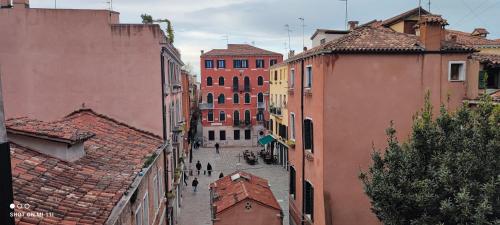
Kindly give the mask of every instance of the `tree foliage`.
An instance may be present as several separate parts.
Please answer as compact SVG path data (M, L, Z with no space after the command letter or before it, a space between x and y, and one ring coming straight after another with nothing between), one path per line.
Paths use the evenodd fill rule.
M168 40L169 40L171 44L172 43L174 42L174 32L171 21L167 19L166 18L167 26L167 30L166 28Z
M153 23L153 19L151 15L147 14L143 14L141 15L142 21L142 23L145 24L151 24Z
M408 142L400 144L395 136L396 132L392 124L387 130L387 136L388 146L383 154L375 150L372 155L373 164L368 171L360 174L366 193L371 200L372 210L385 225L449 225L482 224L500 224L500 175L499 171L500 155L500 107L493 105L489 97L483 97L477 108L472 109L464 105L455 112L450 114L442 105L438 118L433 120L432 108L427 95L424 107L414 120L411 135Z

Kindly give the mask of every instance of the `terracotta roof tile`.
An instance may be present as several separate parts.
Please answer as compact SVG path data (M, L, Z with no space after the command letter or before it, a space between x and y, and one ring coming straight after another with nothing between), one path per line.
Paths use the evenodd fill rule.
M385 20L380 23L380 25L387 26L389 26L402 20L406 18L414 15L418 15L420 10L421 15L425 15L430 13L424 9L420 7L416 7L418 8L415 8L400 14Z
M440 15L430 14L426 14L428 15L422 15L420 18L420 19L417 24L432 23L438 23L444 26L449 25L446 19L442 18L442 16Z
M26 117L22 117L20 118L8 119L6 122L6 127L9 132L18 133L28 134L34 136L41 137L45 137L72 144L84 141L95 135L91 132L77 128L67 121L62 121L46 122L34 119L30 119Z
M85 153L84 157L72 163L63 161L14 144L11 146L14 198L15 203L27 203L31 205L30 212L54 212L54 217L35 218L34 224L103 224L107 219L112 209L128 188L141 169L147 156L151 155L162 143L161 139L157 137L117 122L112 119L88 110L81 110L57 122L66 126L91 132L96 135L84 142ZM17 223L30 222L27 216L16 220Z
M482 63L496 65L500 65L500 55L491 54L475 53L477 54L473 54L473 58L477 59L478 60Z
M246 199L251 199L269 207L281 210L281 209L268 184L267 180L245 172L236 172L219 180L209 185L212 191L218 198L213 199L213 203L217 208L217 214L229 208ZM240 178L233 181L231 176L239 174Z
M228 44L228 48L226 49L214 49L202 54L202 58L204 56L239 56L258 55L272 55L281 56L281 54L252 46L247 44Z
M480 36L474 36L470 33L464 32L463 31L451 30L447 29L446 32L446 38L447 40L451 40L453 35L454 36L456 37L456 42L465 45L474 47L491 46L495 46L500 47L500 39L498 40L493 40Z

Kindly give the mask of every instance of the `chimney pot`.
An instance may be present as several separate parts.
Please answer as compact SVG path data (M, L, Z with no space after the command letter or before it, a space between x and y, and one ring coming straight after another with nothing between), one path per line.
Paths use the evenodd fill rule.
M204 50L201 50L201 54L204 54Z
M358 26L359 22L360 21L348 21L349 26L349 30L353 31L351 30L353 30Z
M294 56L295 51L294 50L290 50L288 56L288 58L290 58Z
M303 51L307 51L307 47L303 47Z

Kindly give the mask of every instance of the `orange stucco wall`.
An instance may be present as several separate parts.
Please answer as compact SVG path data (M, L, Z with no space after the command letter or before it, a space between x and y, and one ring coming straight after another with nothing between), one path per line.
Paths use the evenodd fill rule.
M371 211L368 197L364 194L362 184L358 178L359 170L366 170L371 163L372 144L377 149L383 149L386 145L385 130L393 119L399 140L407 140L411 130L412 116L422 107L426 90L431 91L431 100L437 114L441 102L451 109L457 108L467 96L468 89L477 88L477 83L467 82L478 74L471 70L466 75L466 82L448 82L448 61L465 61L467 66L474 64L467 58L467 54L433 54L391 55L325 55L307 59L304 64L313 66L313 80L312 95L304 95L304 118L300 118L300 88L296 88L289 98L289 111L296 114L296 146L290 153L291 164L296 170L297 197L290 200L291 214L297 222L302 208L302 182L301 178L302 148L302 127L301 120L310 117L314 124L314 152L305 163L305 179L314 185L314 224L339 224L346 225L369 224L380 224ZM289 65L296 70L296 84L300 85L300 61Z
M278 225L282 225L282 220L280 216L280 210L274 209L252 200L245 200L247 201L242 201L228 209L221 212L216 216L216 220L214 220L214 225ZM245 207L248 201L251 205L251 209L247 210Z

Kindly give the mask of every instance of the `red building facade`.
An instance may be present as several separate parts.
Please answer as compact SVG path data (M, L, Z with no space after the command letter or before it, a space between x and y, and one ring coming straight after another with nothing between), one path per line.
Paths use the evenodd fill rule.
M201 55L200 59L202 103L201 103L204 146L213 146L216 142L223 146L246 145L256 145L259 134L264 130L264 123L270 117L265 105L268 101L269 83L269 67L282 61L283 55L245 44L229 44L227 49L214 49Z

